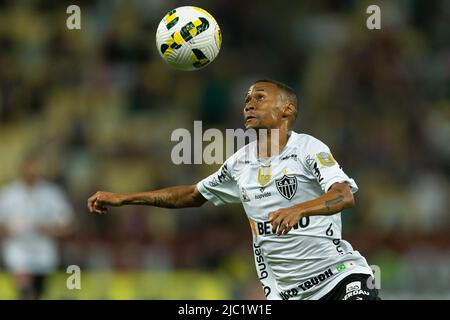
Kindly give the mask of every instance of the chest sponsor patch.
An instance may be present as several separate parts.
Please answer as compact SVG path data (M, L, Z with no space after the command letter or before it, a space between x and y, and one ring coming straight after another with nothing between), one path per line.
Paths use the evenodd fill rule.
M283 197L289 200L291 200L295 194L297 190L298 185L296 177L291 175L285 175L281 178L275 180L277 190Z
M271 177L271 167L269 166L261 166L258 170L258 181L261 187L265 187L270 181Z

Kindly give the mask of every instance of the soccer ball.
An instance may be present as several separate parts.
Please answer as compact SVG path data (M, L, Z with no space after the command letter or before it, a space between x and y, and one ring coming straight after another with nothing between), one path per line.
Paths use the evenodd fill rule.
M183 6L170 11L162 20L157 28L156 37L156 43L158 51L162 58L170 65L179 70L187 71L200 69L211 63L218 55L221 45L222 40L220 28L213 16L206 11L200 8L192 6Z

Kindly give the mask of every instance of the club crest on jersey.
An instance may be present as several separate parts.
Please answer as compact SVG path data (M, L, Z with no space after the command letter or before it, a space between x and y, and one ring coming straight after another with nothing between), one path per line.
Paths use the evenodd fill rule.
M277 189L281 195L285 198L289 200L291 200L295 194L297 190L297 180L295 176L289 175L284 175L282 178L275 180Z
M265 187L270 181L271 177L271 167L269 166L260 166L258 170L258 182L261 187Z

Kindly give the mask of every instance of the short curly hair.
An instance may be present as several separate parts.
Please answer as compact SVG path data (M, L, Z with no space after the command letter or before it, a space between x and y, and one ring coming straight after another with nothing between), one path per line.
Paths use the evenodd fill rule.
M297 95L293 89L289 86L285 84L275 80L267 79L261 79L256 81L255 82L255 83L259 83L264 82L271 83L277 86L277 88L281 90L284 94L287 101L291 102L294 107L293 117L292 118L289 124L289 128L291 128L295 122L296 118L297 118L298 108L298 99Z

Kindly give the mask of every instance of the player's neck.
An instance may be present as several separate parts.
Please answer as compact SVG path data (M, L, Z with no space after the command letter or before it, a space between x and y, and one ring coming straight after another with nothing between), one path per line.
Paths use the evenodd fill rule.
M266 133L260 134L257 135L257 154L258 158L262 160L275 156L279 155L283 150L287 143L290 136L290 132L286 128L282 127L282 128L273 129L269 129Z

